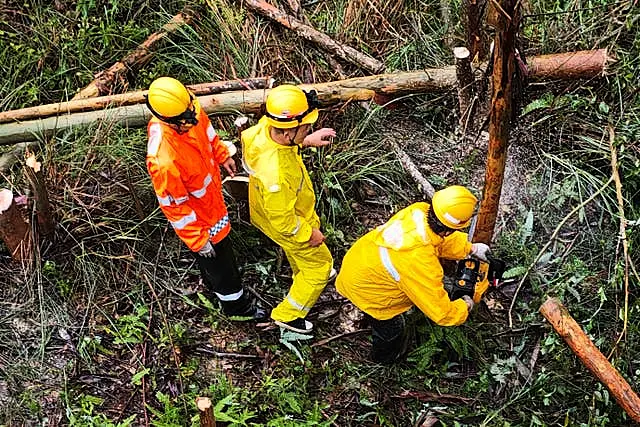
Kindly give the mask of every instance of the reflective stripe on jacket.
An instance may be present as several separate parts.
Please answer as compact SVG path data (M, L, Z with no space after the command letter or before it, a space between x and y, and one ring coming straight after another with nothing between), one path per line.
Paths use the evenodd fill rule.
M320 222L315 212L315 196L312 184L305 166L302 160L297 146L282 146L271 139L265 116L256 125L244 131L242 135L244 165L250 175L249 200L251 215L251 222L268 236L276 240L284 239L294 243L303 243L309 240L313 228L319 228Z
M362 310L378 320L389 319L408 310L415 305L433 321L442 326L459 325L466 320L468 313L467 307L463 300L450 301L443 285L443 270L438 258L455 259L463 259L471 252L471 245L467 240L467 234L457 231L444 238L437 235L429 228L426 217L429 205L425 203L416 203L397 213L385 224L373 230L361 238L352 246L344 257L341 269L336 281L337 290Z
M183 134L178 133L168 125L153 117L148 124L148 143L146 161L151 180L161 209L178 235L192 251L199 251L209 239L214 244L223 239L229 232L230 228L228 215L221 189L221 181L219 165L229 157L229 150L219 139L206 114L200 107L197 100L194 100L199 123Z

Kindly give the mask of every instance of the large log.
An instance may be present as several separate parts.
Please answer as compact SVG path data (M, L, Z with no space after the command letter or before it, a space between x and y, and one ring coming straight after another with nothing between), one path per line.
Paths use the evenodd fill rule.
M157 32L150 36L132 52L125 57L121 61L117 62L108 69L99 73L95 79L87 86L75 95L73 99L85 99L110 94L115 81L121 78L128 71L137 69L143 66L151 59L153 51L161 40L165 39L169 34L175 31L182 26L188 24L190 20L190 16L180 13L175 16Z
M299 86L306 89L313 88L317 90L321 104L327 106L342 102L371 100L376 94L391 95L400 95L410 93L438 92L454 88L457 83L455 65L442 68L369 76L316 84ZM77 113L18 123L10 123L0 124L0 145L4 145L32 140L36 136L42 134L49 136L58 130L87 126L99 120L109 120L114 123L132 127L145 126L151 114L143 104L136 104L103 110ZM258 113L269 90L253 90L251 91L235 91L199 97L200 103L208 114ZM556 74L546 74L547 78L566 76L567 72L561 68L556 68ZM593 78L595 72L594 68L582 67L587 72L580 77ZM586 60L592 59L595 55L579 55ZM538 80L533 71L529 76L529 80ZM601 75L605 69L600 69L596 74ZM534 57L533 62L538 62ZM606 64L600 63L602 67Z
M608 388L615 399L624 410L636 423L640 423L640 398L634 391L629 384L611 364L593 343L563 305L556 298L548 298L540 308L541 314L546 318L588 369Z
M0 112L0 123L4 123L41 118L62 114L68 114L85 111L100 110L110 107L114 107L144 103L148 90L143 90L114 95L98 97L87 99L80 99L13 110ZM238 79L234 80L186 85L195 95L200 96L220 93L224 92L261 89L269 87L272 81L271 77L257 77L259 78Z
M13 192L8 189L0 189L0 237L15 260L22 260L28 258L29 242L28 234L29 230L29 225L24 219L16 202L13 196Z
M590 76L597 77L605 74L607 63L611 62L615 59L607 55L607 49L598 49L595 50L571 52L559 54L545 55L534 57L532 61L528 64L529 74L535 76L536 79L543 80L557 79L568 80Z
M318 45L327 51L337 56L346 61L359 66L371 72L376 73L383 71L384 67L383 63L349 46L337 42L327 35L289 15L263 0L246 0L246 4L253 10L277 22L285 27L294 31L301 37Z
M490 112L488 153L482 204L479 212L473 241L490 244L492 239L496 220L503 182L510 128L511 124L513 97L512 93L513 79L517 78L515 74L515 41L518 28L518 11L517 0L501 0L499 5L501 9L507 16L500 15L494 40L491 110Z

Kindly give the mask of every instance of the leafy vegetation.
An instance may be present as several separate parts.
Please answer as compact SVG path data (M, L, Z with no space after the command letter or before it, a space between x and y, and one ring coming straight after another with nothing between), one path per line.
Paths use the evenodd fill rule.
M508 262L510 283L488 294L485 302L465 325L454 329L435 326L417 311L411 314L418 342L406 363L387 368L368 362L368 338L353 309L329 286L310 315L318 328L315 340L292 342L295 351L281 344L278 329L235 323L220 314L215 303L202 298L196 265L160 214L144 165L146 131L98 123L89 128L61 132L41 143L41 156L58 224L54 237L42 241L31 265L12 262L5 250L0 257L0 425L65 424L77 426L198 425L195 396L211 396L219 424L237 426L413 425L421 416L432 415L446 426L630 425L630 421L606 389L587 371L536 311L548 295L559 297L609 360L634 387L640 383L640 306L637 298L640 201L640 32L640 11L629 1L540 0L528 3L518 45L524 56L605 47L616 57L606 76L589 81L551 82L526 87L513 135L493 250ZM268 75L282 82L306 83L333 80L341 76L324 52L230 0L157 3L140 0L59 0L49 3L8 1L0 4L0 109L5 110L66 100L184 8L196 13L193 22L168 40L145 68L113 90L144 88L157 76L171 74L188 83ZM318 206L336 263L356 238L420 196L385 142L390 139L405 149L435 186L462 183L481 193L485 148L460 144L454 132L455 93L408 96L395 110L354 103L325 110L318 125L335 127L339 135L332 147L304 153L318 194ZM413 70L453 63L446 39L465 40L461 23L440 20L442 2L419 0L396 2L321 1L304 3L304 13L315 27L384 61L389 70ZM230 203L235 248L240 252L244 279L268 306L278 303L289 286L289 270L281 252L247 223L241 205ZM610 139L617 151L630 264L625 263L620 232L620 211L612 176ZM5 187L29 194L19 167L3 177ZM235 136L232 116L213 121L222 132ZM341 74L357 77L362 71L343 62ZM450 16L460 16L460 1L450 4ZM521 288L510 311L516 287Z

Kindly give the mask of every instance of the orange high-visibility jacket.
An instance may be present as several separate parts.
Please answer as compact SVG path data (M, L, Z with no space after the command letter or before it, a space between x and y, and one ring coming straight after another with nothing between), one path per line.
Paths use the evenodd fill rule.
M229 151L219 138L212 126L207 115L200 107L198 101L194 100L199 123L183 134L178 133L168 125L154 117L148 124L148 143L146 161L151 180L161 209L180 238L193 251L200 251L209 239L213 243L217 243L229 234L230 228L229 218L222 193L221 180L219 165L229 158Z

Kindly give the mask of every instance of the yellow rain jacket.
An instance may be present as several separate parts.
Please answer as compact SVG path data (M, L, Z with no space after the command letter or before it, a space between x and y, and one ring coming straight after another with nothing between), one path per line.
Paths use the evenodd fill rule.
M448 326L463 324L468 316L467 304L461 299L451 302L443 285L443 270L438 258L459 260L467 257L471 250L471 243L467 241L467 234L457 231L444 238L437 235L430 229L427 223L428 203L416 203L397 213L385 224L373 230L358 240L349 250L343 260L341 270L336 280L337 291L350 300L360 309L378 320L387 320L408 310L415 305L431 319L439 325Z
M333 263L331 255L325 243L315 248L308 245L313 228L320 228L320 220L315 211L315 196L312 183L301 157L297 146L282 146L271 139L266 117L262 117L258 124L242 132L243 158L245 169L250 173L249 192L249 201L251 222L266 235L283 248L293 270L293 284L286 299L272 311L271 317L275 320L286 322L305 316L313 305L326 285Z

